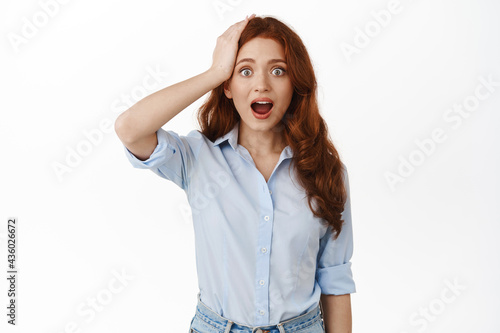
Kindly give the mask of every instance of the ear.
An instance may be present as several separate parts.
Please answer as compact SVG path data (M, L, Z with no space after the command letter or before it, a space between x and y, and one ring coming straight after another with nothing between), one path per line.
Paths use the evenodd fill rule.
M229 87L229 80L228 80L224 82L224 92L226 96L228 99L232 99L232 94Z

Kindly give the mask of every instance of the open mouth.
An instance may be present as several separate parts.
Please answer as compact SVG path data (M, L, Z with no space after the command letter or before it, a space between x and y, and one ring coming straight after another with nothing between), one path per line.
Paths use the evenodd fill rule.
M257 113L260 114L265 114L269 112L272 108L273 107L273 103L265 101L257 101L259 102L252 103L251 106L252 110Z

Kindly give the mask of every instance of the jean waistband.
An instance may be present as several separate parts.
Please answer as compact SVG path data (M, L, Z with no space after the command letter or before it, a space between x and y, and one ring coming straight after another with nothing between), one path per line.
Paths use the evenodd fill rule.
M316 321L321 320L322 316L320 302L315 308L304 314L279 323L275 325L261 326L256 326L254 327L238 323L222 316L215 312L207 305L201 301L200 296L201 293L198 293L197 298L198 299L197 312L198 313L210 320L210 324L222 330L226 333L230 332L231 328L237 328L241 330L247 330L253 333L268 333L266 332L275 333L275 332L284 333L293 329L296 330L310 325Z

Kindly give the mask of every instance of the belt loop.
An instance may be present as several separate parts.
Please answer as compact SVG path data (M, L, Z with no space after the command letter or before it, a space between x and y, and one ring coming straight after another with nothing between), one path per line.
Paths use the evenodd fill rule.
M231 329L233 322L230 320L228 320L226 328L224 333L229 333Z
M286 333L284 329L282 324L281 323L277 324L277 325L280 333Z

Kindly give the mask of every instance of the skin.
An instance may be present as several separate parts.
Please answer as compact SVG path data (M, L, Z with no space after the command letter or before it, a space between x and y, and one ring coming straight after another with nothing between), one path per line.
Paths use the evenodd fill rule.
M321 301L323 309L323 317L326 333L352 333L352 325L351 302L350 294L340 295L327 295L321 294Z
M280 128L280 121L288 108L293 94L293 87L287 72L288 68L284 62L268 63L272 59L280 59L285 60L284 49L280 44L272 39L257 37L244 44L239 51L231 78L225 83L225 93L228 98L232 98L236 108L241 118L238 143L248 149L256 162L257 166L267 180L282 150L286 146ZM350 294L344 295L322 295L321 299L326 333L352 333L352 328ZM271 114L267 119L261 120L254 117L251 108L251 101L258 97L270 97L274 103L274 108ZM240 61L244 59L252 59L253 61ZM279 70L281 66L285 71Z
M158 144L156 131L192 103L224 82L228 85L225 93L228 98L232 98L241 118L238 143L247 148L254 158L257 166L267 179L277 161L270 159L281 152L285 145L279 123L290 103L293 91L288 75L280 76L281 72L272 71L275 67L280 66L287 70L286 65L281 63L267 64L267 60L280 58L284 60L284 50L276 41L256 38L246 43L238 52L238 40L248 21L255 17L254 14L232 25L218 38L213 54L212 66L206 71L193 77L160 90L144 98L119 116L115 123L115 132L126 147L140 160L148 159ZM322 295L321 300L323 307L326 333L351 333L351 312L350 295ZM269 97L276 103L270 117L264 120L260 120L254 117L249 105L253 99L262 96ZM239 71L244 66L249 68L252 72L244 72L249 77L241 77ZM255 63L243 63L235 65L242 58L253 58Z
M147 96L119 115L115 123L115 131L118 137L131 153L141 160L147 160L153 152L158 143L156 131L201 97L229 79L232 75L238 50L238 41L243 30L247 24L256 14L250 16L230 26L223 34L219 36L213 54L212 66L204 72L188 79L164 88Z
M239 50L232 76L225 86L225 95L234 102L236 108L241 118L239 130L239 138L238 143L246 148L253 156L260 157L279 155L286 145L280 123L290 104L293 93L293 87L289 76L283 47L279 43L272 39L256 37L244 44ZM260 97L267 97L273 100L273 109L270 116L266 119L258 119L252 114L251 103L254 99ZM274 62L273 59L280 59L280 62Z

